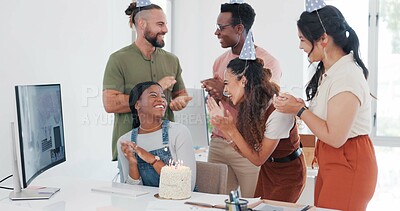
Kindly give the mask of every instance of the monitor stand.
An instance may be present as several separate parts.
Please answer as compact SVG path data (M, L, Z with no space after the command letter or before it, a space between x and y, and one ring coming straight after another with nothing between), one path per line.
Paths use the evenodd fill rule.
M9 198L12 200L31 200L48 199L53 195L60 190L60 188L48 187L30 187L23 189L21 187L20 179L18 169L18 165L16 148L15 131L15 127L14 122L11 122L12 141L13 161L12 160L13 170L14 190L9 194Z
M60 188L48 187L41 187L37 188L30 188L22 189L20 192L14 191L10 193L9 198L12 200L33 200L48 199L53 195L60 190Z

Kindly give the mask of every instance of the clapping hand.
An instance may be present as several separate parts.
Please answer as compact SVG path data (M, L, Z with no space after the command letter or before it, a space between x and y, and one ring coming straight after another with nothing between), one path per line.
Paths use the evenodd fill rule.
M224 86L223 80L220 77L216 76L217 77L207 79L202 81L201 80L202 85L202 89L203 87L208 93L208 94L216 100L218 101L222 99Z
M235 123L232 116L228 110L226 110L221 102L220 101L218 105L216 101L215 101L213 97L208 97L207 102L207 108L209 112L211 120L211 124L218 129L224 132L224 134L230 130L234 129L236 128Z
M124 141L122 142L121 143L121 149L123 153L127 160L128 160L129 164L137 164L137 160L135 154L134 155L136 147L138 146L134 143L130 141Z
M177 111L181 110L186 107L190 100L192 100L192 97L184 95L183 95L175 97L170 103L169 106L173 111Z
M287 113L296 114L299 110L299 109L305 105L304 100L303 100L300 98L296 98L293 96L289 94L285 93L280 93L278 96L274 95L273 100L274 108L275 106L276 110L282 113Z
M233 117L229 111L230 110L225 110L223 105L220 100L219 104L218 105L213 98L214 97L208 97L207 102L207 108L210 115L210 119L211 119L210 123L215 127L221 131L223 132L223 133L227 139L231 139L230 136L230 132L237 130L236 127ZM242 153L233 140L227 140L228 143L240 154Z
M224 117L225 110L224 107L220 101L219 106L213 97L208 96L207 99L207 109L210 115L210 117L211 119L217 116Z
M163 78L159 81L158 82L161 86L163 90L165 90L172 87L177 81L176 82L175 77L171 76L167 76Z

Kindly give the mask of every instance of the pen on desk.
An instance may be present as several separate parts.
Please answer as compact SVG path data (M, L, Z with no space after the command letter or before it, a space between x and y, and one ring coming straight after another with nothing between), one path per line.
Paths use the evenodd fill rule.
M234 202L233 193L233 191L231 191L229 195L229 200L230 202Z
M241 208L238 196L238 192L237 191L233 191L232 189L231 193L233 201L232 199L232 201L234 204L236 208L236 210L241 211Z
M310 205L305 206L302 210L301 208L301 211L306 211L312 208L312 206Z
M187 201L183 203L185 204L198 206L210 208L215 208L215 205L207 204L208 203L194 202Z

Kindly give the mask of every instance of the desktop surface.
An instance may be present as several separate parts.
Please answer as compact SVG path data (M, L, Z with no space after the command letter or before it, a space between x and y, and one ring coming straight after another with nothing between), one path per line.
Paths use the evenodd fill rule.
M215 200L223 202L228 196L222 195L198 193L193 192L191 198L184 200L164 200L155 198L154 195L158 193L158 188L153 187L141 186L136 185L131 188L137 192L148 192L147 194L136 197L126 195L107 193L92 191L93 188L106 187L112 187L113 182L78 179L66 177L58 177L56 178L37 178L33 185L37 184L49 186L56 186L62 188L59 192L53 195L50 199L45 200L12 201L8 198L10 191L0 190L0 210L4 210L17 211L21 210L25 211L32 210L59 211L74 211L79 210L92 211L117 211L140 210L185 210L202 209L212 211L221 209L202 208L184 204L185 201L204 201L204 199ZM313 208L309 210L325 211L329 209Z

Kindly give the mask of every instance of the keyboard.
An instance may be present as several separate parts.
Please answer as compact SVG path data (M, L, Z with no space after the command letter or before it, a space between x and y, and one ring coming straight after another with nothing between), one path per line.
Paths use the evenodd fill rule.
M149 192L134 190L133 187L114 187L106 186L104 187L96 187L91 189L92 191L97 192L109 193L113 194L129 196L136 197L143 195L150 193ZM131 186L130 184L129 186Z

